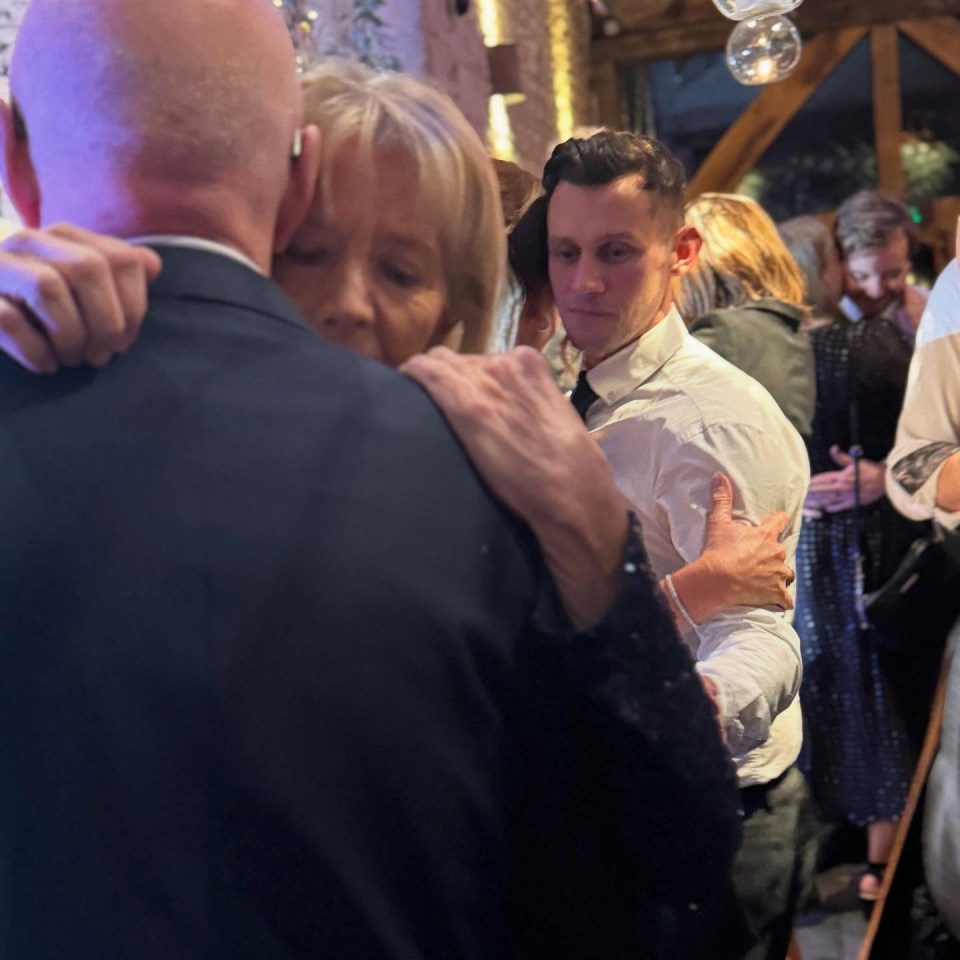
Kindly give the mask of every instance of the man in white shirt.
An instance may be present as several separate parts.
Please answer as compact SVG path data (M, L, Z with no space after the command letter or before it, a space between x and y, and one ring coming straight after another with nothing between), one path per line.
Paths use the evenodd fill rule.
M699 234L682 223L684 176L680 163L658 142L631 134L604 131L587 140L571 140L557 148L546 168L548 258L551 287L571 342L584 353L584 369L572 400L612 464L619 484L639 516L653 571L662 578L683 566L701 551L712 479L719 470L732 476L738 513L754 523L777 509L790 514L785 541L791 563L809 471L804 444L762 386L690 337L672 302L672 282L693 264L701 244ZM742 608L695 623L691 615L686 636L704 684L713 697L737 768L745 817L745 841L737 865L737 890L760 940L749 960L784 957L806 870L799 850L809 851L812 826L806 788L794 765L801 743L801 717L796 696L802 674L798 639L783 609ZM522 379L531 359L519 350L514 358L460 358L438 354L411 364L447 409L494 488L517 486L502 448L514 442L517 461L523 462L531 446L547 449L552 440L562 458L562 420L544 415L549 398L523 403L503 384ZM521 513L537 510L535 483L532 489L509 498ZM548 474L553 457L544 454L542 470ZM483 447L500 452L482 458Z

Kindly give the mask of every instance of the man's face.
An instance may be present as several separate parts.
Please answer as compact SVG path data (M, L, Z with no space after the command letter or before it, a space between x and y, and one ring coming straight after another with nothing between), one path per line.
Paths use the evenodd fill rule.
M602 186L578 186L561 180L552 195L548 209L548 250L551 287L566 331L573 345L583 351L588 368L637 338L667 314L671 301L671 279L677 271L676 234L658 210L659 202L654 192L642 190L642 176L630 173Z
M871 316L881 312L889 305L902 297L911 263L908 255L909 245L907 234L899 227L888 244L884 247L866 250L853 254L844 263L844 290L865 316Z

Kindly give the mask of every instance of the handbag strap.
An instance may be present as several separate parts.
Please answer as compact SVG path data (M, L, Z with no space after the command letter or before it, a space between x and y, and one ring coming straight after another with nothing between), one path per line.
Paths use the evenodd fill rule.
M860 485L860 462L864 454L860 439L860 417L854 354L851 334L853 329L853 323L862 321L849 321L846 330L846 381L849 422L849 443L848 454L852 459L854 482L854 501L852 523L852 536L855 550L854 557L854 602L858 625L861 631L869 630L869 624L864 605L864 560L861 536L862 515Z

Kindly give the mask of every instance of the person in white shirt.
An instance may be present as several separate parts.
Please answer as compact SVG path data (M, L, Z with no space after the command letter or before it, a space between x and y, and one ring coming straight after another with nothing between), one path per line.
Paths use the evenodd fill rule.
M953 259L937 279L920 322L909 372L906 393L893 448L887 459L886 489L890 500L901 513L915 520L934 519L946 529L952 530L960 526L960 269Z
M913 520L932 519L948 531L960 528L960 269L953 259L938 277L920 322L907 388L894 446L887 458L886 490L895 507ZM960 884L960 655L960 631L955 629L951 641L952 655L940 745L928 782L923 834L925 872L932 896L955 936L960 937L960 900L956 897Z
M809 470L804 444L770 395L756 382L691 337L673 304L673 284L695 262L701 244L696 229L683 225L684 177L680 163L657 141L632 134L603 131L586 140L571 140L557 147L545 170L548 268L553 293L570 341L583 352L585 369L571 398L611 463L620 486L638 515L654 574L667 578L700 552L712 478L719 470L731 475L738 513L754 522L779 509L791 517L785 534L789 564L796 544ZM794 765L802 739L798 691L802 674L798 638L784 609L743 607L697 622L690 616L685 638L695 656L701 678L717 704L720 721L737 766L745 817L745 840L736 869L738 891L759 939L749 960L784 957L806 873L813 819L805 785ZM503 449L512 442L504 423L516 428L516 459L525 458L535 435L558 429L546 416L529 424L534 404L522 402L524 372L534 362L521 351L513 358L457 358L446 351L436 351L407 365L443 405L473 454L495 433L502 472L490 457L479 464L494 487L516 482Z

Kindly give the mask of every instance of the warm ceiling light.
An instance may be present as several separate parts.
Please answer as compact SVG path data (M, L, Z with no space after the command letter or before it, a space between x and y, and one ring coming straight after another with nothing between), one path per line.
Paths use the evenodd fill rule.
M803 0L713 0L714 4L724 16L734 20L741 20L775 14L783 15L795 9L801 4Z
M735 79L746 85L761 85L781 81L791 74L799 61L802 45L800 35L793 23L785 17L774 15L744 20L735 27L728 41L726 51L726 62Z

